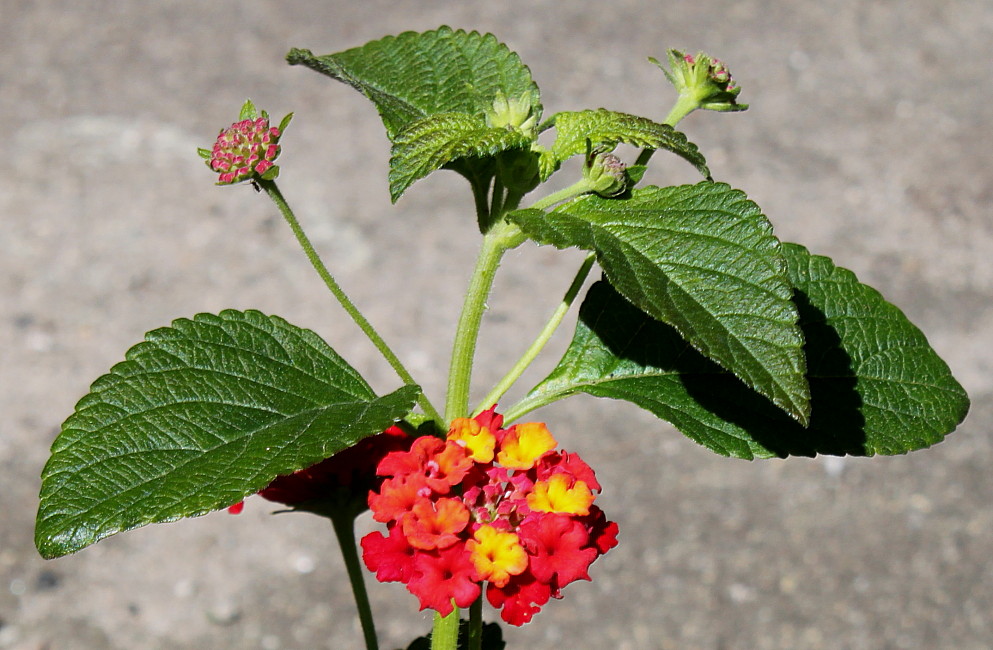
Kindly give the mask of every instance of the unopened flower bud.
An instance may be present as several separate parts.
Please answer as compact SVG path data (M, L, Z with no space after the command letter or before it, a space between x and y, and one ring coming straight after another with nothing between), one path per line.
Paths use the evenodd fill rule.
M599 154L590 154L587 158L587 162L583 170L583 175L590 185L590 190L603 197L607 198L616 196L624 192L628 185L628 177L625 163L612 153L601 153Z
M741 90L735 83L728 67L721 61L702 52L692 55L686 54L677 50L670 50L668 54L669 66L668 70L657 60L651 58L652 62L659 66L681 95L694 101L698 108L719 111L739 111L747 109L747 105L737 103L737 97Z
M279 174L279 168L274 163L280 152L279 140L293 114L286 115L278 127L270 127L269 116L264 110L260 115L249 99L242 108L240 120L226 129L221 130L211 150L198 149L199 155L205 159L208 167L219 174L218 184L233 184L249 180L272 180Z
M508 99L502 91L498 91L491 108L485 116L487 126L494 128L505 128L509 130L516 130L530 136L532 135L536 126L536 116L532 114L532 108L530 100L527 96L523 96Z

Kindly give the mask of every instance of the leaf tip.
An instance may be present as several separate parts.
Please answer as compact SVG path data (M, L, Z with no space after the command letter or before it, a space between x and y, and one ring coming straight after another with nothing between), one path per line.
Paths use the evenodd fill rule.
M302 48L291 48L291 50L287 53L285 58L288 64L293 65L298 65L314 58L314 56L311 50Z

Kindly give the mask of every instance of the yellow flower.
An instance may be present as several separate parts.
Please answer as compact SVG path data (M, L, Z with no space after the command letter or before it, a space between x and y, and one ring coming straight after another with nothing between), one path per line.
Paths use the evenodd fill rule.
M532 422L515 425L508 430L501 444L501 449L497 456L497 461L507 469L518 470L527 470L532 468L541 456L555 448L557 443L545 424Z
M590 506L594 500L594 496L585 482L580 480L573 481L571 477L565 474L558 473L545 480L536 482L532 492L527 497L528 506L534 511L562 513L583 516L588 515Z
M470 554L471 559L481 579L489 581L498 588L506 585L512 575L518 575L526 569L529 558L516 533L502 531L489 524L484 524L474 534L472 539L465 542Z

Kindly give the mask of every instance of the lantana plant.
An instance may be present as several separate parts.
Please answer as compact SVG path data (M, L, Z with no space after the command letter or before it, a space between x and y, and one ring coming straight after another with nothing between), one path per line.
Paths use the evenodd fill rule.
M443 407L437 408L396 354L343 292L304 231L276 183L280 147L292 145L289 114L276 126L251 101L201 154L218 184L251 186L273 200L328 289L397 373L401 387L379 396L338 351L311 331L254 310L200 314L152 331L91 387L62 426L43 474L35 544L46 559L67 555L121 531L226 509L235 514L252 494L332 521L352 584L367 648L378 647L363 572L406 586L420 610L434 610L434 629L410 648L503 648L498 623L483 624L484 599L505 623L520 627L589 576L590 565L618 543L618 526L594 503L603 486L577 452L558 446L570 433L523 417L545 405L581 393L633 402L717 454L745 459L799 456L900 454L937 444L965 418L969 398L918 329L894 306L850 272L798 245L779 241L759 207L742 192L716 180L703 155L675 126L692 111L741 112L740 89L725 64L707 54L669 51L662 69L678 96L662 121L602 108L545 114L537 86L520 58L491 35L442 28L424 33L404 33L323 57L295 48L286 59L353 87L375 104L392 145L387 184L394 203L418 180L441 169L457 172L469 183L481 245L455 331ZM471 402L470 387L478 336L491 287L504 253L527 242L588 253L544 326L494 387ZM552 371L514 403L502 402L574 306L595 264L603 273L582 298L573 339ZM664 187L641 183L657 150L678 156L700 173L699 183ZM575 181L551 193L544 184L579 160ZM379 529L356 541L354 519L368 509ZM668 435L664 426L644 435Z

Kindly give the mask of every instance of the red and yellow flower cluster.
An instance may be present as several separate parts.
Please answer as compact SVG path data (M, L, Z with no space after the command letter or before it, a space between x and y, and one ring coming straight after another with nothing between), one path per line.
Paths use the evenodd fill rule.
M503 418L491 409L473 418L454 419L446 440L428 436L415 439L409 451L397 451L384 456L376 471L386 478L378 491L370 494L369 503L374 519L388 525L388 533L374 532L361 539L365 563L381 582L400 581L420 600L421 609L431 608L446 616L456 607L467 607L479 597L485 581L487 598L509 624L523 625L551 598L561 598L561 588L578 579L589 580L588 568L595 559L616 545L617 528L593 502L600 487L591 468L576 455L555 450L557 443L543 423L522 423L503 429Z

